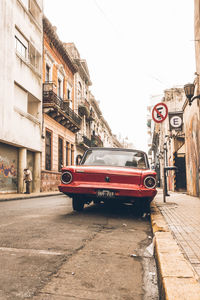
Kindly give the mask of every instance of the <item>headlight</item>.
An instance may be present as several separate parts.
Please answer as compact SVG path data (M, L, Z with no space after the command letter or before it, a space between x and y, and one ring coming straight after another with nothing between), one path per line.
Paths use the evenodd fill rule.
M72 180L72 174L70 172L66 171L61 175L61 179L62 183L67 184L69 184Z
M147 176L144 180L144 184L146 188L151 188L151 189L155 188L156 184L156 179L152 176Z

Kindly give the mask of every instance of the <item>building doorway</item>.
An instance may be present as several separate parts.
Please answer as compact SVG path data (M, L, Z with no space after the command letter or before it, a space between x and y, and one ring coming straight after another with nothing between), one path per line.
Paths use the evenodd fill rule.
M185 154L183 153L179 153L175 152L174 155L175 165L178 169L178 170L175 174L175 190L178 191L186 191L187 186L186 181L186 171L185 158Z

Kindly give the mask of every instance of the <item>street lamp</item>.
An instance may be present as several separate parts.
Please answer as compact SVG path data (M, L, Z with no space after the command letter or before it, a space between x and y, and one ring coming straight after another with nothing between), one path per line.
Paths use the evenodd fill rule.
M185 85L184 86L184 91L187 98L189 102L190 107L191 106L193 101L196 99L200 99L200 95L194 96L195 85L190 83L189 83Z

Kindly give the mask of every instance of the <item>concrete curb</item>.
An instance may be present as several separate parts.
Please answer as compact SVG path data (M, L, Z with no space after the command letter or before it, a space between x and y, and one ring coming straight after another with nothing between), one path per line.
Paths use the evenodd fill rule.
M63 194L60 192L45 193L41 192L42 193L24 194L12 194L0 196L0 202L8 201L21 200L35 198L47 197L61 195Z
M183 254L177 243L173 237L165 220L160 211L157 207L154 201L151 204L151 223L154 236L154 241L155 257L157 265L158 273L158 279L160 291L160 299L175 300L200 300L200 285L197 279L197 276L189 262L185 259Z

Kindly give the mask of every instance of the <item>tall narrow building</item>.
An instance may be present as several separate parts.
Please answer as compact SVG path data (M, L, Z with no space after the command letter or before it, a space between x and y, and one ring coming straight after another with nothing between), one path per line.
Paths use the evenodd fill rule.
M75 111L74 94L74 75L77 71L76 66L70 57L62 42L59 38L56 32L56 26L55 28L45 16L43 19L44 41L43 64L43 132L42 155L41 188L42 191L46 191L57 190L60 182L60 174L62 166L73 165L75 160L75 134L81 129L81 119L76 110Z
M40 191L40 167L41 145L42 111L42 79L41 75L42 65L42 38L43 34L42 25L43 0L0 0L0 43L1 47L0 56L1 69L0 76L0 176L0 193L24 192L23 170L27 167L33 172L33 180L31 186L31 191L36 192Z

